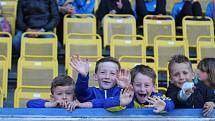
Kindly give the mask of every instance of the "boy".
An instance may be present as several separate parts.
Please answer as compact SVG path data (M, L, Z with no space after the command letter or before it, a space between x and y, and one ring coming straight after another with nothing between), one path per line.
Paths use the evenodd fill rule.
M142 65L136 65L131 71L131 82L133 86L134 92L134 108L147 108L145 107L155 108L154 112L159 113L165 111L169 112L170 111L174 109L174 104L172 100L159 93L155 92L155 85L156 75L153 69L148 66ZM120 97L120 102L124 102L124 104L122 105L128 104L131 99L129 101L129 97L132 98L133 98L133 97L129 95L132 95L132 89L129 87L124 90L124 93L121 93L122 96L120 96L125 98L121 98ZM127 98L124 97L126 97L127 94Z
M76 99L74 91L75 87L75 83L73 79L71 77L62 75L63 76L59 76L53 79L53 81L51 85L51 101L46 100L42 99L34 99L27 102L27 107L30 108L67 108L67 109L72 111L73 110L77 107L90 108L91 106L92 105L88 102L84 103L81 103L77 100Z
M71 62L70 64L79 74L78 73L78 78L76 84L75 92L79 101L82 102L90 101L92 103L92 107L95 108L105 108L105 109L110 107L119 106L120 104L119 100L120 92L121 88L117 86L117 82L121 80L121 77L118 77L118 73L121 67L120 68L120 63L115 58L111 57L105 57L97 61L96 64L94 76L94 80L98 82L99 86L99 88L93 87L88 87L89 75L89 65L87 61L85 61L81 60L79 56L72 56ZM130 104L128 107L132 107Z
M214 102L215 100L215 95L210 93L212 92L210 90L207 86L206 87L204 83L200 82L194 86L193 80L194 78L194 74L192 69L192 65L188 58L183 55L176 55L172 57L172 58L169 62L168 67L171 83L168 88L167 92L167 96L171 98L174 102L176 106L176 108L203 108L204 106L203 115L207 117L212 110L214 106L213 105L209 105L208 107L208 103L210 104Z

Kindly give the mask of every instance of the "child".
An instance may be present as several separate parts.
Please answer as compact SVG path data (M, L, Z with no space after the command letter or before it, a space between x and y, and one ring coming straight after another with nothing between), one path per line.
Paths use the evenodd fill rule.
M205 15L212 18L215 24L215 0L211 0L211 1L212 2L208 3Z
M165 97L165 95L160 94L155 91L155 85L156 75L153 69L147 66L143 65L136 65L131 71L131 82L133 86L134 91L134 106L136 108L147 108L145 107L155 108L154 112L159 113L165 111L169 112L170 111L174 109L174 105L173 101L169 98ZM128 96L131 98L133 98L133 97L129 96L133 93L131 93L132 89L129 89L130 87L123 92L125 93L121 93L121 95L127 95L127 102L126 99L126 98L123 99L122 97L120 100L120 102L129 103L128 101L132 101L130 100L128 100ZM125 100L125 101L121 101L121 100ZM128 90L130 91L127 91Z
M215 58L206 58L202 59L199 63L197 67L199 71L199 79L204 82L205 85L211 88L214 88L215 86Z
M172 10L171 15L175 18L176 24L176 26L182 26L182 23L183 17L188 16L202 16L202 9L200 3L199 4L198 0L182 0L182 1L175 4Z
M215 100L215 95L213 94L211 94L211 90L201 82L197 84L194 85L193 81L194 77L194 74L192 69L192 65L188 58L186 56L182 55L176 55L172 57L172 58L169 62L168 67L171 83L168 88L167 92L167 96L171 98L174 101L176 108L204 108L203 113L204 116L208 116L209 114L213 109L213 105L211 105Z
M143 20L144 16L149 15L156 15L160 14L165 15L166 13L166 0L136 0L136 11L138 19L137 21L138 25L143 25Z
M7 20L3 15L3 9L1 3L0 4L0 32L7 32L11 33L11 28L10 24Z
M63 76L59 76L53 79L53 81L51 85L51 101L46 100L42 99L34 99L27 102L27 107L30 108L67 108L67 109L72 111L73 110L77 107L84 108L91 108L91 104L92 105L90 102L82 103L81 103L77 100L76 99L74 91L75 89L75 83L73 79L71 77L62 75Z
M87 61L85 61L81 60L79 56L72 56L71 62L70 64L79 74L78 73L78 78L76 84L75 92L77 96L77 98L80 102L84 102L88 101L92 103L92 107L95 108L104 108L106 109L110 107L119 106L120 104L119 100L120 92L121 88L117 86L117 81L121 78L117 76L120 69L120 64L117 59L116 59L112 57L105 57L97 61L96 64L94 76L94 80L98 82L99 87L98 88L94 87L88 87L89 75L89 65ZM126 107L132 107L130 105Z

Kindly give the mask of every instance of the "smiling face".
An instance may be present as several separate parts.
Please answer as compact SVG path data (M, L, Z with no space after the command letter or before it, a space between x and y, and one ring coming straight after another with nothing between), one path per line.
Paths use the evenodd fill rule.
M116 84L116 82L118 78L118 74L119 68L117 64L113 62L103 62L98 65L98 69L94 75L95 81L98 81L99 87L102 89L109 89L115 86Z
M151 78L148 76L144 75L140 73L138 73L135 77L133 81L134 92L137 100L140 103L145 103L147 98L151 96L151 93L155 91L155 85L153 83L152 78Z
M170 74L171 82L176 86L180 88L181 88L184 83L187 82L191 82L194 77L194 73L193 73L191 68L190 67L188 63L176 63L172 65Z
M74 100L74 90L72 86L57 86L57 87L53 89L53 94L51 96L52 100L57 101L66 101L70 102Z

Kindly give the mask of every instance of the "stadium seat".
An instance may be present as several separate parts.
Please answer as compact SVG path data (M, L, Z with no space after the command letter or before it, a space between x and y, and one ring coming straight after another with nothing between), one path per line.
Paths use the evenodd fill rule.
M50 56L45 57L45 56L40 57L28 56L23 56L25 57L20 57L18 62L17 79L17 87L15 91L14 98L14 107L17 108L21 107L25 107L27 99L39 98L43 98L45 99L49 98L50 92L50 86L53 79L54 78L57 76L58 76L58 64L57 59ZM39 58L47 58L46 61L40 61ZM35 60L38 59L38 61Z
M78 14L70 15L68 14L64 16L64 29L63 33L64 39L64 45L68 39L73 38L73 36L68 36L68 34L73 33L91 34L96 34L96 19L94 15L90 14ZM75 36L75 38L83 38L83 36L79 37L80 36ZM86 35L85 37L87 37Z
M1 99L3 98L7 98L7 94L8 88L7 90L8 86L8 69L7 65L8 66L6 57L1 55L0 56L0 100L3 100ZM0 102L0 107L1 105L1 101Z
M51 32L26 32L22 34L21 49L21 57L28 56L51 56L57 59L57 38L56 34L55 34ZM33 34L46 35L50 35L54 37L52 38L33 38L27 37L25 36L29 34ZM43 58L41 59L45 59L47 58Z
M9 71L11 69L11 65L12 61L11 60L12 56L11 58L12 54L12 36L8 33L4 32L0 32L0 55L2 55L6 57L7 62L8 66L7 65ZM0 60L1 62L1 58Z
M3 10L3 14L9 22L11 25L12 35L16 34L15 33L16 25L16 21L17 7L18 0L1 0L0 3L2 6Z
M168 0L166 3L166 11L169 13L171 13L173 7L175 3L179 2L181 0Z
M171 36L175 36L176 32L175 31L175 22L173 17L171 16L162 16L158 15L156 16L149 15L145 16L143 20L143 24L144 38L146 42L146 45L149 47L153 47L154 40L156 36L161 35ZM175 38L171 38L167 39L167 41L171 40L175 40Z
M173 55L180 54L184 55L188 57L189 57L188 54L188 49L186 41L167 41L159 40L159 38L158 37L154 44L154 51L155 61L157 61L156 63L156 67L158 71L158 73L162 71L166 72L167 74L167 86L168 88L169 80L169 76L167 67L168 63L168 62L171 58ZM174 36L173 38L175 38Z
M104 43L103 47L105 47L109 46L111 41L111 37L115 34L132 35L136 35L136 21L134 17L135 16L129 15L127 15L123 14L125 15L115 14L108 14L104 17L103 21L104 19L103 33L104 39ZM126 39L125 37L124 39Z
M213 24L213 20L211 18L207 17L204 18L200 17L187 16L183 18L183 26L182 24L183 30L183 34L184 38L188 43L190 48L191 47L196 47L197 38L200 36L214 36ZM201 39L201 41L212 41L208 38L204 38L206 39Z
M78 55L87 57L89 62L96 62L97 58L102 56L102 41L100 36L96 34L71 34L73 33L67 35L69 36L67 37L72 36L75 38L69 38L66 43L65 48L65 65L66 71L70 66L69 67L70 59L72 56L73 55ZM76 36L82 37L80 38L76 38Z
M206 37L203 36L198 38L197 47L197 60L199 61L204 58L208 57L215 58L215 53L214 55L215 49L215 44L214 39L215 39L214 35L213 37ZM203 38L212 39L214 40L212 41L200 41L201 39L205 39Z

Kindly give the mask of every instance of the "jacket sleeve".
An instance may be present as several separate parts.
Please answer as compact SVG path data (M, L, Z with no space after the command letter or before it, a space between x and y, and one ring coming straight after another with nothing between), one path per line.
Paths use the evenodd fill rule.
M27 108L45 108L45 103L49 101L48 100L40 99L31 99L33 100L29 100L27 103Z
M76 9L76 13L81 14L92 14L94 9L95 0L89 0L89 2L86 2L86 0L77 0L76 4L74 5Z
M213 6L211 1L207 6L207 7L205 15L209 17L213 18Z
M88 86L89 76L89 72L88 75L85 77L80 74L78 74L78 77L76 83L75 92L77 99L81 102L85 102L91 100L95 98L95 96L91 87L90 89Z
M57 6L56 0L49 0L49 4L50 8L49 6L50 12L50 19L47 25L43 27L46 31L52 30L56 27L60 20L58 9L58 4Z
M168 88L166 95L167 97L171 98L174 103L176 108L186 108L186 107L188 108L193 107L189 105L186 101L182 101L178 100L178 94L180 90L176 87L172 85L174 84L170 84L170 86ZM190 98L192 96L191 94Z
M20 0L18 1L17 10L17 17L16 21L17 29L23 31L24 31L28 28L24 21L24 14L23 7L25 7L21 4L23 3L22 0Z
M106 109L106 110L111 112L115 112L123 110L127 108L133 108L134 106L133 101L129 104L126 106L120 106L120 103L119 96L115 96L117 97L113 97L105 99L95 99L91 101L93 105L93 108L102 108Z

